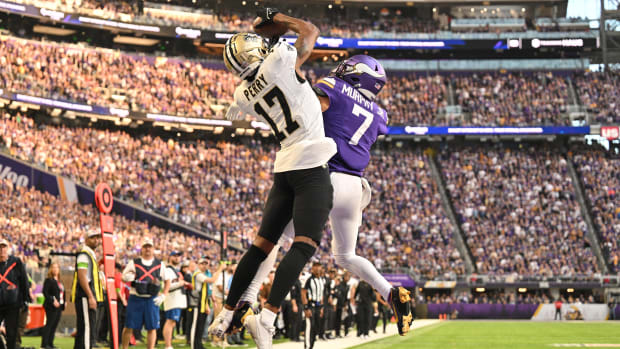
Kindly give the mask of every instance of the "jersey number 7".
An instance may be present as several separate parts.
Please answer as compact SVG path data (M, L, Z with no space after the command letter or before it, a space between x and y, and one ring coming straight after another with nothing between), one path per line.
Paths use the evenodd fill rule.
M276 98L279 103L283 113L286 125L285 130L286 130L286 134L278 129L277 125L260 104L259 102L255 103L254 110L268 122L274 133L278 141L282 142L286 137L299 128L299 124L292 119L291 111L287 101L282 91L278 86L274 86L269 92L264 95L263 99L270 108L274 106Z
M358 104L354 104L353 111L352 109L352 114L356 116L362 116L366 118L351 138L349 144L353 145L357 145L359 141L369 127L372 123L374 117L373 113L369 111L364 109Z

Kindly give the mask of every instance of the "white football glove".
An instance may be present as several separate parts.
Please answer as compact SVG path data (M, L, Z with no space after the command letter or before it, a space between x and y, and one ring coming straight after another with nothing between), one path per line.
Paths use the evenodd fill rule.
M164 301L165 298L164 295L159 295L153 299L154 304L159 307Z

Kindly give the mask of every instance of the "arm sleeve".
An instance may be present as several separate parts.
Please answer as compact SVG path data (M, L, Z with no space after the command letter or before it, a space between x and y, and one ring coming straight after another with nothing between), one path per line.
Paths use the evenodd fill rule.
M171 282L170 286L169 291L173 291L178 289L181 288L184 281L184 280L180 278L178 282ZM166 273L167 277L166 280L173 280L177 277L176 272L175 272L169 268L166 268Z
M172 275L168 272L169 270L166 266L164 262L161 262L160 273L160 275L163 281L173 280L175 277L175 275Z
M20 271L19 282L22 294L22 298L23 302L28 302L26 303L32 302L32 300L30 296L30 286L31 286L25 269L25 265L20 261L22 260L18 260L18 267Z
M267 57L266 61L270 64L278 65L282 68L283 67L295 67L296 62L297 58L297 50L294 46L282 41L281 41L272 47L271 52Z
M241 120L245 117L246 113L240 108L236 102L233 102L229 107L225 115L226 119L233 121Z
M196 275L196 283L204 283L204 281L208 278L206 274L202 273L198 273L200 274Z
M135 268L133 260L132 260L130 261L129 261L122 273L122 281L127 282L133 282L135 279Z
M85 254L87 253L79 253L77 259L77 268L80 269L88 269L90 258Z
M53 297L53 295L51 289L51 283L52 279L46 278L44 282L42 292L45 299L49 299L49 298Z
M387 125L389 121L387 111L381 108L378 108L379 112L378 111L380 118L381 116L381 122L379 123L378 134L381 135L385 135L388 133L388 129Z

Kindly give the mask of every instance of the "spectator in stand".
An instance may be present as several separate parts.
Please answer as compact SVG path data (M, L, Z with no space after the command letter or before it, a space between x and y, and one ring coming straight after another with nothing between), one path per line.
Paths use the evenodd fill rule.
M466 120L458 120L460 124L467 125L497 126L556 125L568 125L570 120L562 115L568 103L568 85L563 77L555 76L550 72L546 73L541 72L529 74L513 74L487 73L459 76L452 76L452 83L458 99L458 103L468 115Z
M612 152L604 150L600 147L593 147L575 146L572 150L572 159L581 178L586 198L588 202L599 241L602 245L604 254L612 273L620 272L618 261L620 257L620 250L618 234L620 230L620 205L618 205L618 191L620 187L620 157Z
M615 124L620 123L620 71L614 70L607 72L586 72L576 74L574 81L581 104L585 106L589 112L593 114L593 119L591 123Z
M449 152L447 148L440 155L442 171L456 211L479 272L494 275L592 275L598 271L598 265L585 237L586 227L573 192L566 160L556 148L537 146L522 146L514 147L499 145L491 148L466 147L461 150Z

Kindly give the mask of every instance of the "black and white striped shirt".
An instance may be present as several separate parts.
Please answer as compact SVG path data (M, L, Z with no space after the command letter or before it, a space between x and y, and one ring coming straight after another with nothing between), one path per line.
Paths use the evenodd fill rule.
M318 306L323 305L325 293L325 279L321 277L317 277L313 275L309 278L307 280L304 287L307 291L308 302L314 306Z

